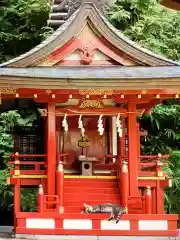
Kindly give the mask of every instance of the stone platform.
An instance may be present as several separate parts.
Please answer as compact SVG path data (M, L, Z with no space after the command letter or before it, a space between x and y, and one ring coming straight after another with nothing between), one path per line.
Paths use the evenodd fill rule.
M149 237L143 236L145 237L133 236L90 236L84 235L80 236L74 235L37 235L21 234L17 234L16 237L16 239L36 240L180 240L180 238L178 237ZM1 237L0 239L1 240Z

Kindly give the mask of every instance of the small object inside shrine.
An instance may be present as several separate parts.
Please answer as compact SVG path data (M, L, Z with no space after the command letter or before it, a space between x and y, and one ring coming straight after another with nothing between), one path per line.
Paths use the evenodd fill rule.
M95 157L87 157L83 155L79 156L78 158L81 163L81 172L82 176L92 176L92 166L93 162L96 162L97 160L97 158Z

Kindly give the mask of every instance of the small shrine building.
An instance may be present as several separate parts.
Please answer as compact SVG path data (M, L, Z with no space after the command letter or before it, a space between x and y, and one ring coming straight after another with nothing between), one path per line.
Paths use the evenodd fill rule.
M112 26L102 13L96 1L85 1L63 22L57 19L62 15L58 11L54 12L58 5L56 0L50 18L50 23L59 26L51 36L32 50L18 57L0 65L0 89L2 101L6 99L30 99L41 106L42 119L45 124L43 141L46 147L42 154L29 154L16 151L12 154L10 162L14 167L7 183L14 185L15 234L60 235L127 236L177 236L177 224L178 216L164 213L164 189L171 186L172 181L162 170L164 155L142 155L140 149L140 138L148 133L140 131L138 117L145 112L150 112L155 105L166 99L179 98L180 90L180 67L178 63L168 60L142 48L128 39L120 32ZM90 205L101 204L106 202L120 204L125 209L125 213L118 224L104 220L109 216L106 214L81 214L84 202ZM39 188L37 199L37 212L23 212L20 207L20 197L21 187Z

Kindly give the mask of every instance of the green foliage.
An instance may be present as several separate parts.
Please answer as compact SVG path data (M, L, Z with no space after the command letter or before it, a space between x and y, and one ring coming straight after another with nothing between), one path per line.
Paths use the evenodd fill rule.
M12 154L13 147L13 143L12 136L13 130L17 127L29 126L33 126L38 120L39 116L37 111L33 111L25 106L25 108L17 110L13 110L6 112L0 114L0 213L2 208L4 210L10 211L13 205L13 197L12 188L8 185L6 184L6 180L9 175L10 166L8 165L9 155L11 152ZM35 196L36 192L31 190L26 189L22 191L22 209L25 210L34 210L35 206L34 202L35 200Z
M33 212L37 211L37 195L38 189L36 188L25 188L21 190L21 210L25 212Z
M180 127L180 105L176 104L170 105L172 104L161 104L156 106L153 110L151 115L143 115L143 116L140 120L141 126L142 128L148 131L148 136L143 139L142 140L142 151L144 154L151 153L167 153L171 151L171 149L177 150L180 145L180 133L179 135Z
M165 195L165 203L166 211L170 213L180 213L180 204L179 206L180 200L180 151L174 151L171 153L171 157L169 159L169 165L168 167L164 167L164 169L167 173L172 179L172 187L167 189Z
M141 144L142 149L142 153L147 154L169 153L170 157L168 160L168 166L164 167L164 171L172 178L173 184L172 188L168 188L165 193L165 210L170 213L180 213L180 208L179 204L180 200L180 143L180 106L174 99L165 103L157 105L153 110L151 115L143 115L140 121L142 128L148 131L148 136L142 139Z
M180 61L180 13L172 10L167 9L159 5L157 0L152 0L117 0L112 6L109 12L109 17L114 26L120 30L124 32L124 34L137 43L142 46L156 53L166 57L170 59Z
M47 27L47 21L50 8L50 3L46 0L4 0L0 7L0 30L1 28L0 35L0 62L8 60L25 52L26 52L38 44L44 39L46 35L53 31Z

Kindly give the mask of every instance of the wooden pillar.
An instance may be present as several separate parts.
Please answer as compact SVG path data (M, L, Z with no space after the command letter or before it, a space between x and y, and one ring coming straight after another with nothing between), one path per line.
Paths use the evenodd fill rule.
M56 118L56 149L57 155L61 153L62 152L61 145L61 131L62 121L61 117L57 117L59 118Z
M128 212L128 197L129 193L128 188L128 169L127 162L123 161L120 175L120 184L121 200L121 204L124 210L125 208L126 212L127 214Z
M126 153L125 152L125 133L126 135L125 128L125 118L123 118L125 117L121 118L122 128L122 137L120 139L120 147L119 145L120 149L120 153L121 157L125 157Z
M137 155L140 156L141 155L140 152L140 140L141 134L140 129L140 125L138 122L136 126L137 126Z
M125 118L123 118L125 117L121 118L122 130L122 138L121 136L120 138L118 134L118 141L117 140L118 148L118 160L120 165L120 169L122 167L122 163L125 159L126 155L125 146L125 134L126 136L125 127Z
M43 186L40 184L39 186L37 198L37 211L39 212L43 212L44 210L44 195Z
M16 183L14 187L14 212L15 214L19 212L20 212L20 205L21 199L20 184L20 179L17 179Z
M64 174L63 163L64 162L60 161L59 160L57 169L56 174L56 185L57 187L56 192L59 197L59 213L64 213Z
M117 156L117 131L116 120L116 116L113 116L112 119L112 127L111 125L112 131L112 154L113 156ZM113 159L113 163L115 161L114 157Z
M160 180L157 180L156 183L156 191L157 207L157 214L164 214L164 189L161 188Z
M136 103L132 102L129 102L128 105L128 139L129 145L128 158L129 176L129 192L130 196L136 196L138 193L138 178L137 180L138 174L138 165L137 146L137 130L136 125L137 127L136 114Z
M47 164L48 168L47 175L47 191L48 195L55 195L55 181L56 163L56 128L55 109L55 102L49 102L47 106L47 112L48 110L47 119Z
M149 186L146 187L145 198L145 213L148 214L152 214L152 198L151 187Z
M16 214L21 211L20 205L21 203L21 199L20 184L20 179L17 179L16 183L14 187L14 226L16 229L17 223L16 218Z
M136 126L137 126L137 152L138 160L137 158L138 164L138 170L141 171L140 159L139 156L141 155L140 150L140 140L141 138L140 125L138 122Z
M156 192L156 187L153 187L152 190L152 213L155 214L157 213L157 205Z
M112 119L110 116L109 118L108 121L109 119L108 123L109 127L108 125L109 133L109 154L112 154L113 150L112 141Z

